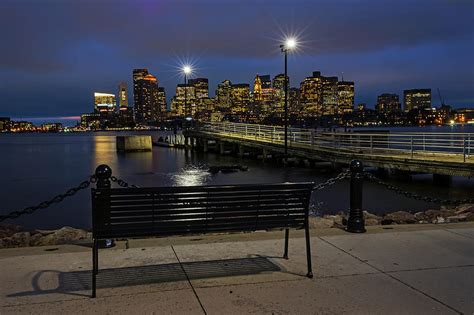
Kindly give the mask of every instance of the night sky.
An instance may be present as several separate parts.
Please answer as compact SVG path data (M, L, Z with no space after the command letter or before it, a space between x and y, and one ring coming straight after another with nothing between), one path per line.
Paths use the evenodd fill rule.
M278 47L285 34L297 34L301 44L299 51L289 57L289 73L292 86L298 86L302 79L317 70L328 76L344 74L344 79L355 81L356 103L365 102L371 107L375 104L377 95L385 92L402 94L404 88L431 88L433 92L433 105L440 105L436 90L439 86L446 103L458 107L474 107L474 1L466 0L367 1L363 0L254 1L236 0L192 1L141 1L61 0L51 1L0 0L0 32L2 44L0 51L0 116L23 117L74 116L93 110L93 91L116 93L118 82L125 81L129 86L129 97L132 101L131 78L133 68L146 68L158 78L160 86L165 86L168 99L174 95L176 84L183 80L179 73L179 64L188 60L197 68L194 77L209 77L210 94L214 95L217 84L228 78L234 83L252 83L256 73L275 75L283 71L283 59Z

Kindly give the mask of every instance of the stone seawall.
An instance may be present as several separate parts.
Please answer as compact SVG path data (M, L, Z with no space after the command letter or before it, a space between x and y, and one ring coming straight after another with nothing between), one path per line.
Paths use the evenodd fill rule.
M92 233L86 230L69 227L65 227L55 230L42 230L24 231L21 226L10 224L0 224L0 248L8 248L36 246L72 244L90 242L92 239ZM439 224L463 222L474 222L474 204L466 204L453 208L447 208L443 207L439 210L429 210L421 212L413 213L405 211L398 211L379 216L364 211L365 222L366 226L400 224ZM310 216L310 226L312 229L333 228L344 228L347 217L347 213L342 213L335 215L325 215L320 217Z

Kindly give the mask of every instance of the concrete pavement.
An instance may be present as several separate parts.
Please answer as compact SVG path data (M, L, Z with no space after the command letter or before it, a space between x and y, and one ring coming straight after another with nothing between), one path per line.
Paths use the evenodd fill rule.
M90 249L85 246L72 245L0 250L0 314L33 313L106 313L213 314L274 313L311 314L315 313L392 314L440 313L445 314L474 314L474 224L451 224L431 227L400 226L385 230L381 227L371 228L367 234L348 234L338 230L312 231L313 267L314 279L305 278L306 268L305 244L300 231L290 233L290 245L289 260L282 259L283 243L283 232L240 234L120 242L116 248L100 250L97 299L90 299L91 257Z

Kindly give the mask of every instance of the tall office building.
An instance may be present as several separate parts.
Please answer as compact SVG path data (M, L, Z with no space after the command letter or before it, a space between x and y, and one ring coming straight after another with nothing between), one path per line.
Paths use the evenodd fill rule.
M234 114L241 114L247 112L250 108L250 88L249 84L233 84L231 91L231 100L232 104L231 111Z
M322 106L321 115L333 115L337 114L338 98L338 77L332 76L334 77L327 77L321 76L322 86Z
M303 113L301 114L308 116L320 116L322 113L323 96L322 89L322 80L321 75L319 71L315 71L312 76L304 79L300 84L300 100L302 108Z
M226 110L230 109L231 105L232 83L228 80L224 80L222 83L218 84L218 86L216 92L216 107Z
M262 75L261 77L260 75L262 90L262 98L263 102L268 104L269 105L273 103L273 92L272 83L270 77L270 75Z
M160 121L161 115L159 100L158 81L156 77L151 74L145 69L133 69L134 93L134 104L136 119L137 122L143 123Z
M401 110L401 106L399 100L399 96L396 94L383 93L377 97L376 111L378 112L385 113L389 113L398 112Z
M297 88L291 88L289 89L288 102L289 112L294 115L301 116L302 108L301 110L300 97L300 90Z
M354 82L346 81L341 81L337 83L338 91L338 114L351 113L353 112L354 108Z
M115 94L103 93L99 92L95 92L94 95L94 111L97 113L108 113L110 114L115 112L116 108L116 98Z
M120 110L127 110L128 106L128 99L127 86L125 82L121 82L118 87L118 91L119 107Z
M166 95L164 87L158 87L158 105L160 112L161 116L163 116L167 111L167 104Z
M406 113L411 110L420 109L427 109L431 108L431 89L412 89L410 90L404 90L404 109Z
M140 91L141 89L139 85L139 81L143 79L145 76L149 74L147 69L134 69L133 72L133 85L134 103L134 107L136 112L139 106L139 102L138 98L142 95Z
M279 74L274 77L272 87L273 85L273 95L274 107L274 111L278 113L283 113L284 111L285 93L285 78L284 74ZM290 89L289 80L288 76L286 79L288 86L288 90Z
M172 101L172 112L176 115L180 117L194 116L196 112L196 100L195 87L191 85L178 84L176 88L176 93Z

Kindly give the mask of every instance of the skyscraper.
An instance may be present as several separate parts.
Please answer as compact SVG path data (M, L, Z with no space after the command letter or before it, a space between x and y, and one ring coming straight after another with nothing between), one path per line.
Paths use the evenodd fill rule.
M222 110L226 110L230 109L231 105L232 83L228 80L224 80L223 82L218 85L216 92L216 106Z
M250 106L250 89L249 84L233 84L231 91L231 99L232 103L231 112L234 114L240 114L244 113L248 111Z
M167 104L166 95L164 87L158 87L158 105L160 112L161 116L163 116L167 111Z
M151 74L150 75L146 69L137 69L133 70L135 113L136 117L136 121L142 123L155 122L160 120L161 113L159 99L158 82L156 77Z
M413 89L409 90L404 90L404 108L405 112L416 109L427 109L431 108L431 89Z
M338 77L332 76L334 77L327 77L321 76L322 86L322 110L321 115L333 115L337 114L338 98Z
M322 80L321 75L319 71L315 71L311 77L308 77L303 80L300 85L300 100L304 117L305 116L312 116L314 117L322 115L322 105L323 101L322 86Z
M139 85L139 81L143 79L147 74L148 76L148 70L146 69L134 69L133 72L133 85L134 103L134 107L136 112L139 106L140 108L140 106L138 98L142 96L140 91L141 89Z
M118 87L118 91L119 107L120 110L127 110L128 106L128 99L127 86L125 82L121 82Z
M285 78L284 74L279 74L274 77L273 82L273 91L274 111L280 114L284 112L285 92ZM290 89L289 79L288 77L286 78L288 86L288 89Z
M189 84L188 85L182 84L178 84L176 88L176 93L172 101L172 110L173 114L178 115L176 116L182 117L190 115L194 116L196 110L196 106L195 87Z
M354 82L346 81L340 81L337 83L338 91L338 114L350 113L353 112L354 108Z
M376 108L375 108L377 112L386 113L398 112L401 110L401 106L399 100L399 96L396 94L383 93L377 97L377 103Z

